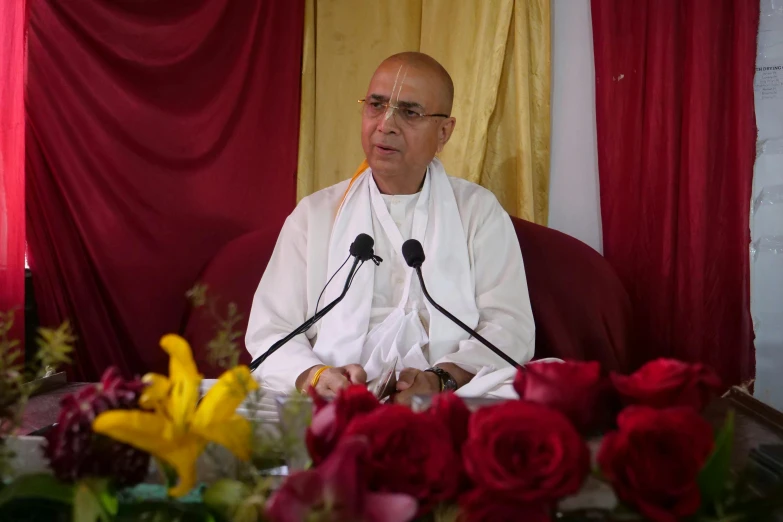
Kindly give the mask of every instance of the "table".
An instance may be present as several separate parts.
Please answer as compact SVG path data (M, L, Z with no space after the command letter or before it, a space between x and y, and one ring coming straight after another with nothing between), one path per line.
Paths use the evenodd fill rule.
M28 435L40 429L48 426L56 422L58 414L60 410L60 401L66 395L77 392L81 389L88 385L88 383L80 383L64 383L63 385L38 394L30 398L23 413L21 426L18 430L18 434L23 435Z
M776 410L756 399L739 387L733 387L723 397L713 402L705 412L705 416L713 425L716 430L720 428L729 409L735 409L735 438L732 465L734 469L742 469L747 464L750 451L764 444L783 444L783 413Z

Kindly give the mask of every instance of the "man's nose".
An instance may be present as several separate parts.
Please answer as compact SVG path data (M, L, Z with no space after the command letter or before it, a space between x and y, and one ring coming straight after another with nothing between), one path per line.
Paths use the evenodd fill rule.
M399 128L397 124L396 117L396 109L392 107L388 107L386 111L379 117L377 124L377 130L383 133L388 134L394 134L399 132Z

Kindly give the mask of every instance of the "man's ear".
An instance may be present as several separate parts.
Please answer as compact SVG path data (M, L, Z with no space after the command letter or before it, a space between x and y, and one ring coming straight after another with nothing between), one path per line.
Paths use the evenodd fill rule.
M456 123L456 119L453 117L449 117L443 121L439 127L438 132L438 145L437 152L440 153L443 149L450 138L454 130Z

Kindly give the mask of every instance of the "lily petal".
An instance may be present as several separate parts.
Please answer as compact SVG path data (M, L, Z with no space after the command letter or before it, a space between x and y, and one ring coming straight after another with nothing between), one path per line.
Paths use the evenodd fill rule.
M109 410L99 415L93 422L93 431L123 442L149 453L171 465L176 470L179 480L177 486L168 492L173 496L180 496L186 494L194 487L196 478L196 460L204 448L206 441L195 435L175 436L176 431L169 420L158 414L136 410Z
M250 391L258 389L258 383L253 379L247 366L238 366L223 373L201 401L192 421L192 425L203 432L207 426L232 418L237 408L245 399Z
M177 439L171 436L172 431L170 422L162 416L155 413L136 410L109 410L98 415L92 425L93 431L160 457L176 449L179 443Z
M161 341L161 346L170 356L170 376L171 388L168 407L168 412L175 427L183 433L191 421L195 412L200 390L199 390L202 377L197 371L189 344L180 336L170 334L163 337Z
M177 485L169 489L168 494L173 497L180 497L190 492L196 486L196 466L199 455L203 452L206 442L202 439L192 436L188 436L183 439L179 447L174 451L160 457L173 467L176 471L178 476L178 481Z
M192 433L204 439L215 443L225 447L231 451L236 457L244 461L248 461L251 455L252 427L249 421L243 417L235 414L231 419L225 420L201 427L193 426L190 428Z
M154 373L148 373L143 376L142 382L146 385L139 399L139 406L144 409L153 410L161 410L167 401L171 386L169 379L166 376Z
M186 375L192 378L200 377L192 355L192 351L187 341L183 338L174 334L167 334L160 340L160 345L170 356L169 377L173 380L180 378Z

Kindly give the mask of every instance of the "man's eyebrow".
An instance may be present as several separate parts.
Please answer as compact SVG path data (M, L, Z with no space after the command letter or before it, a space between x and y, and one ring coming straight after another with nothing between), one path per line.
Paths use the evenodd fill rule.
M403 108L417 108L423 110L424 108L420 103L411 101L399 101L396 105ZM373 101L382 102L386 103L389 102L389 97L378 94L370 94L367 98Z

